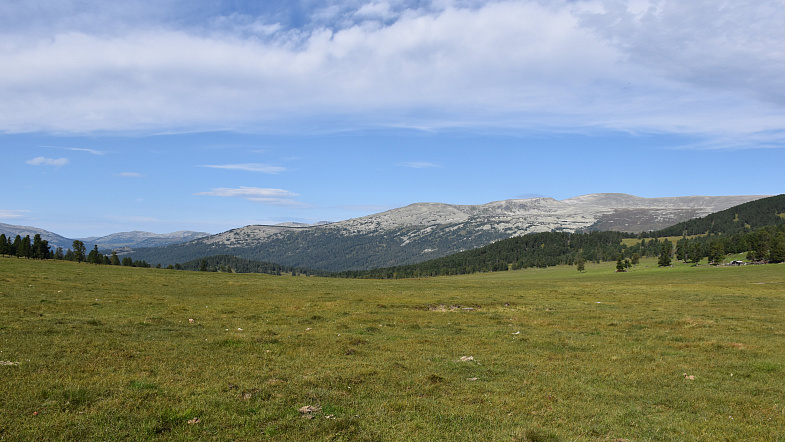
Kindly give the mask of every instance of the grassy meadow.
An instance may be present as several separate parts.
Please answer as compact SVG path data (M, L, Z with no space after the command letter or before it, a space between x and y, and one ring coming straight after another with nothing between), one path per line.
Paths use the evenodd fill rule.
M567 267L412 280L357 280L174 271L0 258L0 440L517 440L521 441L592 440L785 440L785 265L733 267L683 266L660 269L648 259L628 273L614 274L615 263L588 265L585 274Z

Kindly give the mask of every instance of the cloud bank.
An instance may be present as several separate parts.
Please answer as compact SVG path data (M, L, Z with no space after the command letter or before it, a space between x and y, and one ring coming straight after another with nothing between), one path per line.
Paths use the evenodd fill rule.
M58 168L69 164L69 160L65 158L57 158L37 157L26 161L26 164L30 165L39 166L50 166Z
M0 131L76 133L109 131L144 132L223 130L295 132L305 130L351 130L386 127L427 129L475 128L509 130L602 130L691 134L706 138L704 147L781 146L785 135L781 127L785 112L785 10L777 0L749 2L652 0L504 1L334 1L292 2L287 10L248 6L244 9L210 9L207 2L148 1L109 5L99 2L51 2L42 0L0 6L0 29ZM50 11L39 18L30 11Z

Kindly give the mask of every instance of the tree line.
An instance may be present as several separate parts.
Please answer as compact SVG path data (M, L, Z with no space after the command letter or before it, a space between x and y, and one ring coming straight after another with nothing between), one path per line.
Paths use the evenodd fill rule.
M19 234L12 240L4 234L0 234L0 256L15 256L19 258L45 259L49 259L53 257L47 241L42 239L40 234L35 234L33 241L27 234L23 239Z
M212 272L243 273L261 273L275 275L290 274L293 276L328 276L330 272L309 269L305 268L281 265L276 263L246 259L231 255L217 255L189 261L182 264L176 264L174 268L180 270Z
M624 238L638 238L638 235L619 232L587 232L581 233L547 232L526 235L496 242L484 247L416 264L359 271L348 271L333 273L335 277L388 279L456 275L483 272L503 271L537 267L541 268L560 265L577 265L579 272L583 270L586 262L617 262L617 270L623 271L636 264L643 257L658 257L658 266L670 266L675 259L696 264L705 258L713 265L722 263L728 254L747 253L747 260L765 263L785 262L785 223L760 228L755 231L731 235L713 234L690 238L685 235L675 243L666 238L643 238L632 246L623 243Z
M86 262L98 265L118 265L136 267L152 267L148 263L142 260L132 260L129 256L121 259L114 251L109 256L99 253L97 245L88 253L84 243L79 240L73 241L72 248L64 250L59 246L53 253L47 240L42 239L39 233L31 240L28 234L24 237L18 235L12 240L4 234L0 234L0 256L14 256L18 258L37 259L45 260L50 259L79 262Z

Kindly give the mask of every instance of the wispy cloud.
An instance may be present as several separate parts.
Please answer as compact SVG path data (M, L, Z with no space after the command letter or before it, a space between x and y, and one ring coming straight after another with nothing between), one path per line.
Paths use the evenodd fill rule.
M203 195L223 197L239 197L251 201L275 205L290 206L305 206L292 198L300 195L283 189L248 187L242 186L238 188L215 188L210 191L194 193L194 195Z
M26 164L30 165L39 166L44 166L61 167L69 164L69 160L65 158L56 158L58 159L42 157L37 157L26 161Z
M266 173L271 174L284 172L286 169L285 167L269 165L270 164L254 163L248 163L244 164L237 164L215 165L204 165L199 167L203 167L230 170L235 170Z
M85 148L64 147L54 146L41 146L43 147L64 150L79 152L84 152L89 153L95 155L102 156L106 154L106 152L93 149Z
M24 218L29 211L23 210L4 210L0 209L0 219L9 219Z
M131 178L139 178L143 177L143 175L139 173L133 172L120 172L122 173L118 173L114 176L118 177Z
M435 168L442 167L438 165L433 163L427 162L402 162L404 163L399 163L400 166L410 168L415 168L419 169L426 168Z

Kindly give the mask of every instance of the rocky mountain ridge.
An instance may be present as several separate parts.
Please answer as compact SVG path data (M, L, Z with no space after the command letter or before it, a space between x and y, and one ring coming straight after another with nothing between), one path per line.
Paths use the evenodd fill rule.
M531 233L552 231L611 230L631 232L654 230L761 198L766 196L698 196L663 198L645 198L624 194L591 194L559 201L551 198L538 198L498 201L480 205L455 205L440 203L419 203L363 217L333 223L307 226L257 225L243 227L186 243L155 250L138 251L134 256L155 263L168 264L187 261L196 257L224 254L294 266L333 271L382 267L414 263L482 246L499 240Z

